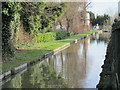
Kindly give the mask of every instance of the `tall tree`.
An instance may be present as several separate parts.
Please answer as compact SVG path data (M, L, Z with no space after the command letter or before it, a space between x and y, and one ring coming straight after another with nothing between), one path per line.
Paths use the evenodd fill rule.
M94 25L98 24L102 29L105 24L108 25L110 25L110 16L105 14L103 15L98 15L96 19L95 18L95 22L96 24Z
M58 19L60 18L64 11L64 3L55 3L51 6L50 7L50 3L46 2L3 2L2 5L2 24L3 22L2 31L2 55L4 56L4 60L6 57L13 56L14 52L13 48L14 48L12 40L15 39L18 34L18 31L20 31L20 27L22 23L23 25L26 33L33 34L34 36L34 38L37 34L38 33L44 33L50 30L51 27L53 23L54 22Z
M3 24L2 29L2 59L4 60L8 59L5 57L9 57L13 56L14 52L13 54L11 39L10 41L11 34L10 23L13 19L13 15L14 13L13 8L14 10L15 3L3 2L2 3L2 26Z
M90 19L92 26L95 26L96 24L95 20L96 22L95 18L95 14L94 13L90 11L89 13L90 15Z
M72 31L76 33L81 33L79 32L83 31L84 26L85 14L84 9L85 5L84 4L86 3L82 2L66 2L66 6L65 13L63 15L61 20L59 21L58 21L61 27L65 26L64 27L64 29L68 31Z

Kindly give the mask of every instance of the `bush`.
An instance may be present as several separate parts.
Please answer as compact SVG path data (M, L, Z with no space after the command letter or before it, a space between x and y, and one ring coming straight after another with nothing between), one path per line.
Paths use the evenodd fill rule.
M119 19L115 19L113 25L112 26L112 30L114 30L118 28L120 28L120 20Z
M46 33L37 33L37 35L35 37L35 42L39 43L40 42L46 42L50 41L55 40L56 34L53 32L50 32Z
M45 42L55 40L56 34L53 32L49 32L44 34L44 38L43 41Z
M69 32L69 36L73 36L74 34L74 32L70 31Z
M53 32L57 33L56 34L56 40L60 40L66 38L67 36L67 31L61 30L60 29Z

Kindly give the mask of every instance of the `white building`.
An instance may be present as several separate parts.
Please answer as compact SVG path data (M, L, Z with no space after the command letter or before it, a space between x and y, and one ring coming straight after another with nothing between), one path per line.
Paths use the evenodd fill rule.
M86 25L89 26L90 24L90 14L88 13L87 12L86 17L85 22L86 20Z

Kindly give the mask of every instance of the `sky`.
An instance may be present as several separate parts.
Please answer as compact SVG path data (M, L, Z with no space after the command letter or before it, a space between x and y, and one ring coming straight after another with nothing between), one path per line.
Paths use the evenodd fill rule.
M118 3L120 0L89 0L93 3L91 3L91 8L90 6L89 11L93 11L92 12L96 14L94 15L100 15L109 14L111 16L115 15L118 11Z

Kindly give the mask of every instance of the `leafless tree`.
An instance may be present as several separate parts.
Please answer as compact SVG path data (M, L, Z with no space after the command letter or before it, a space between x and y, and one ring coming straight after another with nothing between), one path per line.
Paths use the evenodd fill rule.
M66 26L66 30L69 31L73 31L74 33L78 33L86 31L84 30L85 26L85 19L87 10L90 6L91 2L86 2L88 1L84 0L84 2L66 2L67 7L66 7L64 15L63 15L61 20L58 20L58 24L60 25L60 29L64 29L61 27Z

